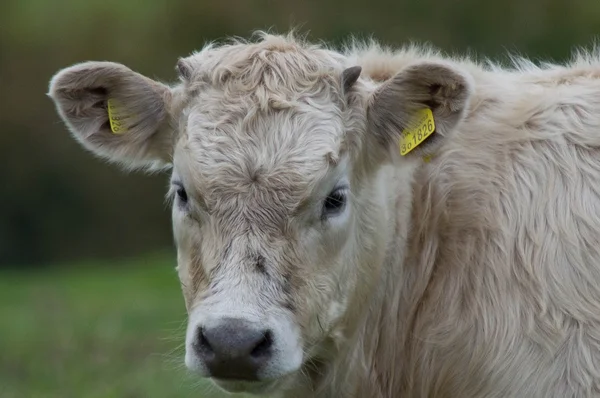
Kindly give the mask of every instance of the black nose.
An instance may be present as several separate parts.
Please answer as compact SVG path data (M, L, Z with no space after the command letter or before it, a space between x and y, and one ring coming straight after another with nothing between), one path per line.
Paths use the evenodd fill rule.
M209 371L212 377L222 379L251 380L257 380L259 371L270 359L272 352L273 337L271 331L259 328L245 320L230 318L219 321L218 325L210 328L200 327L197 332L197 338L194 344L194 349Z

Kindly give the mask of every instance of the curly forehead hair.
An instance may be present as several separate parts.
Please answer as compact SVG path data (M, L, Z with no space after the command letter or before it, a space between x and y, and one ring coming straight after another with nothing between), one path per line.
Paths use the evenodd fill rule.
M330 100L341 97L341 81L337 78L344 68L344 60L339 54L320 46L309 44L291 33L284 36L277 36L259 31L255 36L259 39L254 42L241 39L232 39L227 43L217 47L214 42L208 44L200 51L179 60L177 67L183 79L188 85L188 89L196 92L210 86L223 92L226 97L239 98L252 102L262 110L287 108L298 106L298 102L311 97L327 95Z

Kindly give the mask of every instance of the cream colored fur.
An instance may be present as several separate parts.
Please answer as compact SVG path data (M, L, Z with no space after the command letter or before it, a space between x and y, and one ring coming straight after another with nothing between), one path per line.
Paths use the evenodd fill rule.
M174 202L173 217L182 287L190 314L236 311L240 308L269 325L294 325L289 331L302 346L304 366L298 372L285 375L273 391L272 396L363 398L567 398L600 396L600 54L581 52L570 64L537 66L519 58L510 69L447 56L415 46L397 50L384 49L374 43L350 45L342 53L290 37L265 35L256 43L242 41L207 48L179 62L183 81L165 94L163 86L150 84L138 100L151 105L161 93L168 116L119 145L97 119L90 130L82 100L72 94L74 68L61 71L51 82L50 94L75 136L94 152L132 168L158 163L173 167L173 180L183 180L194 205L184 208ZM405 159L397 154L397 137L410 112L426 102L433 104L440 135ZM315 207L341 177L349 179L351 196L347 215L322 227L313 217ZM346 67L362 66L361 78L346 92L341 76ZM266 276L253 269L257 252L265 259ZM77 93L90 88L85 74L77 74ZM117 75L129 82L139 78L117 67ZM289 364L283 356L275 361L274 369ZM151 145L144 137L159 137L161 146ZM429 164L420 159L425 152L436 155Z

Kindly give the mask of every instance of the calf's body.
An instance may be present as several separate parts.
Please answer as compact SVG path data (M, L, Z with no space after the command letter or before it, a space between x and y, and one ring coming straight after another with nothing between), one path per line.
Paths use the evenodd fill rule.
M341 52L308 45L293 38L266 35L257 43L240 42L204 50L178 63L183 82L172 87L146 80L121 66L85 64L62 70L51 82L50 94L76 138L95 153L130 167L160 164L173 168L174 229L178 252L178 268L190 319L187 338L186 365L226 390L285 397L459 398L520 397L600 397L600 56L583 54L566 66L535 66L521 60L511 69L483 65L415 48L391 51L373 44L351 47ZM404 157L398 154L398 141L414 110L431 108L437 132ZM151 118L129 125L129 134L115 136L107 129L104 102L110 96L120 99L128 116L151 110ZM257 336L246 353L237 338L214 340L214 330Z

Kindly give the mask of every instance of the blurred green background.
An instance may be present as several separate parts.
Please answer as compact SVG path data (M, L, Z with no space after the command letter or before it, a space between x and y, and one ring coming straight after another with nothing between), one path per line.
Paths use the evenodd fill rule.
M83 60L108 60L122 63L153 78L168 81L175 80L174 66L178 56L186 56L208 41L234 35L247 36L256 28L282 32L296 25L312 39L340 43L351 35L376 38L389 45L423 40L450 52L463 52L505 60L507 51L545 60L561 61L568 57L575 46L590 46L600 31L600 0L508 0L489 2L478 0L334 0L328 1L210 0L2 0L0 7L0 145L1 164L0 227L0 398L58 397L170 397L205 396L204 389L181 367L185 312L175 272L169 213L164 201L166 175L127 174L85 153L66 131L45 94L50 77L61 68Z

